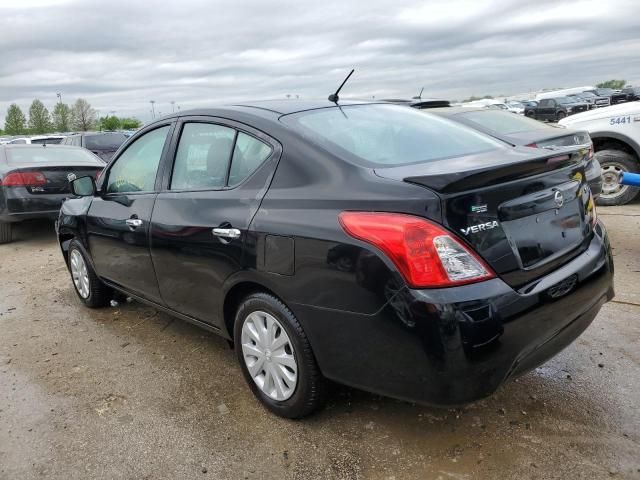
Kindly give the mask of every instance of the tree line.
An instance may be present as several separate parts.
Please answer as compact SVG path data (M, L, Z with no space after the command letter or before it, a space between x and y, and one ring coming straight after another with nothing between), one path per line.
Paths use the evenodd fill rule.
M0 132L8 135L41 134L55 132L86 131L95 129L104 130L131 129L139 128L142 123L136 118L122 118L114 116L108 116L97 118L97 112L85 99L79 98L70 106L62 102L58 102L51 113L39 99L33 100L28 113L28 119L19 106L14 103L9 106L5 120L4 130Z

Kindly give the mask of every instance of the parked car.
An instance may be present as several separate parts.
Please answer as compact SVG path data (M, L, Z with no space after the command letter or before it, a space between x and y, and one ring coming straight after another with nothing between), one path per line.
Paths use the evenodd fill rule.
M107 305L114 289L233 340L242 371L255 396L270 410L285 417L302 417L320 407L325 393L325 378L393 397L437 405L457 405L491 395L499 385L539 365L570 343L590 324L603 303L612 298L612 258L604 226L598 222L584 174L584 151L565 155L543 149L514 148L470 128L437 116L397 105L348 102L274 101L176 113L148 125L129 139L97 181L82 177L71 182L75 197L64 202L57 225L58 237L77 295L89 308Z
M602 192L597 201L601 205L623 205L634 199L638 193L638 189L618 184L618 176L624 172L631 172L636 173L640 171L640 102L631 102L593 110L570 117L559 122L562 126L588 131L594 144L595 156L602 168L603 176Z
M629 101L635 101L640 100L640 87L635 87L629 86L622 89L622 94L623 92L626 96L626 100Z
M89 150L108 163L120 146L126 141L129 136L120 132L85 132L68 136L61 144L84 147Z
M587 103L577 103L572 99L568 97L561 97L557 98L553 98L541 99L536 107L525 107L525 116L539 120L558 121L570 115L588 110L589 108Z
M12 240L12 224L23 220L35 218L57 218L62 200L69 195L69 175L95 177L105 165L103 161L84 149L73 147L64 147L56 145L15 145L7 144L0 146L0 243L6 243Z
M602 173L600 165L594 157L594 151L592 142L588 132L559 127L521 116L515 116L508 112L480 108L474 109L458 107L431 109L432 113L463 124L500 140L513 146L539 148L561 152L586 151L585 163L585 172L588 183L594 198L598 197L602 189Z
M614 105L620 103L627 102L627 95L620 91L616 91L610 88L593 88L595 89L585 90L585 92L594 94L600 97L605 97L610 99L610 105Z
M507 108L510 112L522 115L524 115L525 105L520 102L516 101L507 101L506 104Z
M574 99L576 103L586 103L589 105L589 109L596 108L604 107L610 105L610 98L603 96L598 96L590 92L583 92L581 93L570 94L566 96L573 99Z
M60 144L65 137L66 136L54 135L50 135L46 136L38 136L15 138L7 142L10 144Z

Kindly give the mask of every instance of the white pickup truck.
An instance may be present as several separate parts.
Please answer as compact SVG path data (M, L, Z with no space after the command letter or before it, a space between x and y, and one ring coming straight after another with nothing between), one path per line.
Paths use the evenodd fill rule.
M589 132L594 144L595 158L601 163L603 179L602 193L596 202L601 205L621 205L627 203L636 197L640 189L618 185L618 173L623 172L640 172L640 100L606 107L596 109L566 117L558 122L560 125Z

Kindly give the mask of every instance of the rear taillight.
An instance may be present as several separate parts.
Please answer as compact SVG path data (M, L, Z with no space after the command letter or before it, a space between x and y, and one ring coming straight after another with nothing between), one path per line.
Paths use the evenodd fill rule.
M43 173L37 172L10 172L4 177L0 183L3 186L42 186L46 184L46 178Z
M100 177L103 171L102 169L98 170L97 171L95 177L95 181L97 181Z
M455 238L452 234L436 224L421 218L404 214L368 212L342 212L339 216L339 220L346 233L353 237L373 245L386 254L398 269L408 284L414 288L423 288L444 287L476 282L492 278L495 276L489 267L476 255Z

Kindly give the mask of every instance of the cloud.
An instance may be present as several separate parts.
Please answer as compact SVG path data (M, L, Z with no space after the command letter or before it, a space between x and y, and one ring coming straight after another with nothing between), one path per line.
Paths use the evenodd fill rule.
M0 123L9 104L16 101L25 111L35 97L52 109L59 91L67 103L83 96L103 114L111 111L150 120L150 100L155 100L156 111L170 113L172 100L183 109L239 100L281 98L288 94L304 97L324 97L337 87L352 66L357 71L343 91L346 97L409 97L425 86L425 96L457 99L474 94L511 94L543 88L591 84L614 77L640 82L640 36L637 29L640 4L633 0L620 0L614 5L600 1L511 0L475 1L370 0L362 3L327 0L319 2L245 0L240 2L185 0L178 2L145 1L41 0L3 0L0 4Z

